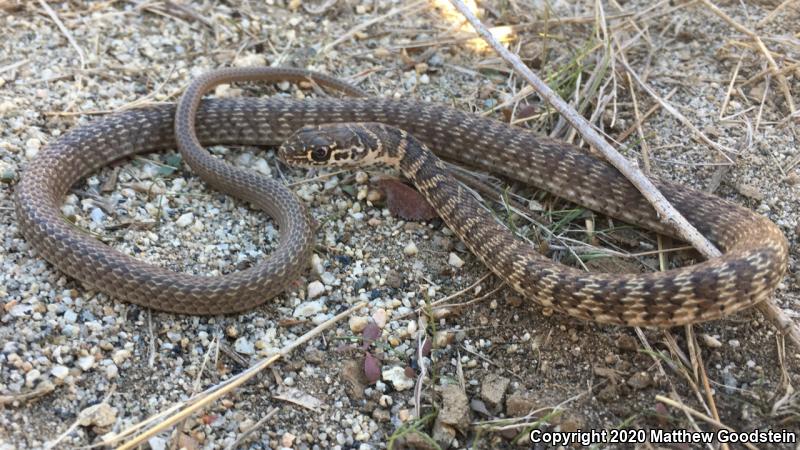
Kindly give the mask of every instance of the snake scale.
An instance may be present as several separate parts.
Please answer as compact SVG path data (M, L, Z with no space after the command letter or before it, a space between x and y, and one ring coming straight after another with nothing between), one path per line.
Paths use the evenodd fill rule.
M669 182L655 181L656 186L688 220L724 252L723 256L691 266L655 273L631 274L586 273L546 260L508 235L508 231L474 206L460 208L465 194L456 184L443 182L439 159L414 149L415 160L403 168L448 223L490 269L531 300L580 318L611 324L666 327L718 318L766 300L785 274L789 245L778 227L769 220L731 202ZM15 192L19 227L36 251L62 271L112 296L159 310L193 314L229 313L250 309L286 287L306 265L311 241L307 213L285 189L273 182L261 187L252 174L239 173L222 182L214 171L206 174L222 190L257 205L273 217L282 233L278 247L266 260L251 269L219 277L201 277L174 273L121 254L72 227L60 215L60 205L68 189L81 178L122 157L174 148L176 105L169 104L116 113L69 132L43 150L25 172ZM184 125L194 113L198 144L280 145L304 126L341 123L380 123L375 131L384 145L404 154L408 149L429 147L440 156L538 187L593 210L663 234L674 235L634 187L611 165L569 144L545 138L498 121L438 105L412 101L374 98L314 99L299 100L278 97L267 99L223 99L196 101L187 109L179 109ZM194 96L225 80L275 78L275 69L222 69L198 81ZM323 84L331 78L300 70L289 70L290 79L309 77Z

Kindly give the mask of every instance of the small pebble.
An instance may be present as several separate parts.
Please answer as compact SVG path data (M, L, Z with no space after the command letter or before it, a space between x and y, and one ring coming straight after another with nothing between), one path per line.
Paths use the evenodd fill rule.
M62 380L66 378L69 374L69 370L66 366L60 365L56 365L51 369L50 373L56 378Z
M95 362L95 360L93 356L89 355L90 356L85 356L78 359L77 364L84 372L90 370L93 366Z
M452 342L455 336L455 333L450 333L446 331L437 331L434 335L433 339L432 344L434 348L444 348Z
M110 426L115 423L117 415L117 409L112 407L106 403L100 403L88 407L81 411L78 416L78 423L82 426L89 427L87 426L106 427Z
M176 226L183 228L188 227L194 221L194 217L193 213L189 212L181 215L178 218L175 222Z
M287 432L281 438L281 446L285 448L291 448L293 444L296 437L296 436L291 433Z
M395 389L395 390L400 391L412 388L415 383L413 379L409 378L406 374L405 368L397 366L382 370L382 379L385 381L391 382Z
M165 439L155 436L148 439L148 444L151 450L167 450L167 442Z
M41 377L41 373L38 369L33 369L31 370L25 374L25 383L27 387L33 387L36 381Z
M7 183L11 183L16 180L17 176L16 170L14 166L6 162L0 161L0 182Z
M323 283L324 284L328 286L334 286L337 280L336 278L332 273L328 272L323 272L320 277Z
M460 268L464 265L464 261L457 255L455 253L451 252L449 255L448 262L449 265L456 268Z
M26 158L31 159L35 158L37 156L42 144L40 140L35 138L30 138L32 139L27 140L25 146L25 154Z
M646 372L636 372L627 380L627 384L631 387L637 390L645 389L652 384L652 379L650 375Z
M712 348L718 348L722 347L722 343L718 339L713 336L706 334L702 334L701 336L704 343L707 347Z
M131 351L126 349L121 349L123 350L118 350L113 354L111 359L116 365L120 365L126 361L131 355Z
M97 224L102 224L106 216L104 212L99 208L92 208L90 215L91 221Z
M366 317L356 316L351 316L348 322L350 329L355 333L359 333L363 331L366 327L370 321Z
M258 158L252 165L253 169L258 172L271 178L271 169L266 160L262 158Z
M258 53L246 53L239 56L233 61L233 65L237 67L246 67L267 66L269 65L264 54Z
M234 344L234 350L239 353L249 355L255 354L255 348L254 344L244 337L244 336L237 339Z
M410 256L414 256L418 253L418 249L415 243L411 242L410 243L406 245L403 251L405 255Z
M17 304L12 306L8 311L11 316L18 318L23 317L29 314L33 309L32 305L24 304Z
M325 287L321 282L317 281L312 281L314 282L309 283L307 290L307 298L312 299L319 297L325 293Z
M78 320L78 313L70 309L69 309L64 312L64 321L68 323L76 323L74 322Z
M324 302L320 301L311 301L309 302L305 302L299 305L294 311L293 316L297 318L301 318L312 317L324 310Z
M312 268L317 275L322 275L325 271L322 259L316 254L312 254L311 262Z
M387 322L387 314L386 309L380 308L372 315L372 319L379 328L384 328Z

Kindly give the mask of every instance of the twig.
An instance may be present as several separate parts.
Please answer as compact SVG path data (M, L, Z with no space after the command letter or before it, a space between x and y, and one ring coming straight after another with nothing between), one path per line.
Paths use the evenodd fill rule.
M703 389L706 395L707 403L713 418L719 421L720 419L714 398L703 362L702 353L696 339L692 324L685 325L687 343L692 359L695 364L696 376L702 383ZM721 450L729 450L727 443L721 443Z
M651 88L641 80L635 72L626 62L621 60L620 63L641 88L651 96L655 100L660 103L662 107L680 121L704 142L722 154L731 163L728 153L735 154L734 150L715 142L709 138L701 131L687 118L672 105L664 100ZM719 251L715 249L714 256L720 256ZM695 247L702 252L705 252L699 247ZM694 241L687 241L694 245Z
M766 16L757 23L755 27L760 27L764 25L770 21L782 10L787 6L798 0L785 0Z
M486 362L495 366L501 370L506 372L510 374L519 380L524 382L524 380L521 376L507 368L502 365L495 362L483 355L466 347L466 346L462 345L461 348L468 353L473 355Z
M238 448L240 448L240 444L249 436L254 432L261 428L272 417L279 412L279 408L275 407L269 411L266 415L255 424L251 427L243 432L233 443L226 447L226 450L232 450Z
M771 68L774 72L783 93L786 101L791 113L796 111L795 105L788 82L785 77L780 73L780 69L774 59L772 55L763 42L760 36L751 30L735 21L723 11L708 0L702 0L700 1L718 16L738 31L748 35L756 44L759 49L766 59Z
M427 366L425 358L425 355L423 355L424 341L430 338L425 333L424 329L419 329L417 337L417 359L420 371L415 383L414 392L414 417L418 419L421 418L422 400L422 390L423 390L427 375Z
M650 157L650 149L641 125L643 120L640 114L638 103L630 73L625 75L627 75L629 89L633 105L636 128L641 146L641 154L643 163L644 174L650 174L651 170ZM623 60L625 59L622 49L619 50Z
M10 405L17 402L22 403L36 399L49 394L55 390L55 385L50 382L45 382L32 391L27 393L11 395L0 395L0 406Z
M288 183L286 186L293 187L304 184L312 183L330 178L348 172L347 170L341 170L332 172L322 174L313 178L307 179L303 179L296 182Z
M679 403L667 397L660 395L655 395L656 400L679 409L712 425L720 429L724 429L733 432L735 430L720 422L682 403ZM748 443L743 443L741 444L752 450L757 450L757 448Z
M461 0L450 0L481 36L504 60L511 64L515 71L532 85L539 95L550 104L576 128L587 142L603 154L608 162L615 166L643 195L651 204L664 222L675 230L681 238L694 247L707 258L719 257L722 253L679 213L643 174L612 147L598 134L590 124L544 83L524 64L518 56L508 51L477 18ZM789 318L769 299L758 305L759 309L781 332L787 333L798 348L800 348L800 327ZM637 82L665 108L683 117L674 107L660 99L652 90L639 79L635 72L625 65L626 69ZM725 147L712 143L716 147Z
M55 23L59 29L77 52L80 60L80 65L81 69L85 69L85 57L83 51L74 38L71 33L62 22L54 10L43 0L38 0L39 5L40 5Z
M148 355L148 366L151 370L154 367L156 351L155 334L153 330L152 317L152 310L147 308L147 314L148 334L149 338Z
M662 364L662 358L658 357L660 353L655 351L647 339L644 333L640 327L635 327L634 329L640 341L658 369L660 374L668 381L672 396L682 403L680 396L677 392L673 383L667 375ZM693 391L697 393L697 390L691 378L687 376L686 370L681 366L677 366L671 361L665 358L663 362L666 362L671 369L677 371L686 377L690 384ZM667 340L667 345L680 357L682 356L670 332L665 330L663 333ZM684 411L684 413L692 429L696 431L701 431L693 417ZM713 450L713 446L707 445L709 450ZM676 345L670 345L671 342ZM702 405L702 396L700 400Z
M553 91L526 66L517 55L510 52L499 42L494 38L490 32L465 5L462 0L451 0L451 2L472 25L488 44L505 60L511 65L517 73L531 84L540 96L550 104L576 128L587 142L599 150L607 160L625 175L648 200L656 210L663 221L669 225L685 240L705 254L719 256L719 250L707 240L679 213L644 175L604 140L600 134L596 132L592 126Z
M4 73L5 72L13 70L22 66L28 63L30 59L23 59L23 60L1 67L0 68L0 74Z
M323 332L341 320L349 316L355 311L365 306L367 302L360 302L344 312L339 314L316 327L285 347L277 354L260 361L250 368L225 382L212 387L194 396L182 404L184 408L157 425L147 430L119 447L118 450L130 450L154 435L184 419L205 406L240 386L259 373L264 369ZM103 443L108 446L119 438ZM129 430L125 430L120 435L127 435ZM132 427L138 427L138 423Z
M725 111L728 105L733 88L739 72L744 55L741 55L739 59L735 68L726 92L726 94L721 107L720 108L719 120L721 120L724 116Z
M191 396L195 396L201 385L202 376L209 361L212 349L219 349L219 345L218 336L215 336L212 340L207 351L205 353L199 370L192 386ZM184 429L188 418L186 418L175 427L174 437L170 444L170 450L177 450L180 440L180 434Z
M765 80L764 89L762 93L762 97L760 101L758 111L756 117L755 123L754 130L757 134L762 118L763 109L766 101L766 99L770 89L770 85L771 77L768 75Z
M641 122L638 121L632 125L615 139L619 142L623 142L641 125L638 125L646 120L653 114L661 108L661 103L656 103L642 115ZM673 88L671 91L666 94L663 98L665 101L672 97L677 91L677 88Z
M402 7L394 8L386 13L369 20L360 23L330 43L326 45L319 51L318 55L323 55L341 43L374 24L385 20L388 18L401 13L418 8L427 3L427 0L420 0Z
M333 6L337 3L337 0L325 0L322 4L315 8L309 6L305 3L302 4L304 10L308 13L314 15L322 15Z

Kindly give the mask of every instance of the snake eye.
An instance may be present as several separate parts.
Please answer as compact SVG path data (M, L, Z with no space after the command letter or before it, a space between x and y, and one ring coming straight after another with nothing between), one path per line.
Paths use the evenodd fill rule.
M321 162L325 161L329 152L329 151L328 147L317 147L312 151L311 156L314 161Z

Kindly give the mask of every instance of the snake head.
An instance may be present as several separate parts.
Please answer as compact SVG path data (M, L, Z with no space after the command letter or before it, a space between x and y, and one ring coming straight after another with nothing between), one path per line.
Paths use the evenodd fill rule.
M306 126L297 131L282 144L278 152L280 159L291 166L305 167L318 166L355 166L372 162L379 156L381 149L381 143L367 124L327 124L315 126Z

